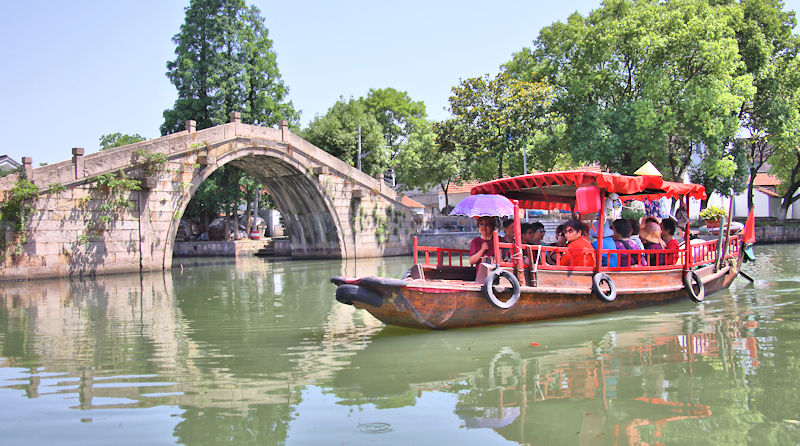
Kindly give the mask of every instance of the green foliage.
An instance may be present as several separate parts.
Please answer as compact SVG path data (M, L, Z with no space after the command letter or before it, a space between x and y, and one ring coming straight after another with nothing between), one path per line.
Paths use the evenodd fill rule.
M99 206L99 224L95 223L91 228L94 232L100 232L108 227L119 215L119 213L131 207L133 203L128 198L129 192L133 191L140 190L139 180L128 178L125 172L121 171L116 173L109 173L101 175L96 178L97 186L98 190L104 195L104 200Z
M186 120L194 119L199 130L228 122L231 111L242 111L242 122L260 125L272 125L284 119L294 122L298 120L298 115L290 102L285 102L288 91L281 78L273 45L259 10L253 6L247 6L245 0L193 0L186 9L185 21L180 30L174 37L176 59L167 63L167 75L177 90L178 97L172 108L165 111L160 133L165 134L183 130Z
M383 133L380 126L373 115L368 112L364 102L360 100L340 98L328 111L324 116L315 118L302 133L303 138L327 152L353 166L357 166L357 151L358 127L361 127L362 170L368 174L373 176L385 169L388 164Z
M620 213L621 218L628 219L634 219L638 221L645 216L644 209L634 208L624 206L621 210L621 215Z
M700 147L698 151L702 156L701 161L697 166L690 168L690 178L692 182L704 185L708 194L715 192L728 196L741 193L747 185L748 163L742 151L736 149L738 145L734 144L720 153L716 151L710 151Z
M727 212L724 208L715 206L710 206L700 211L700 217L705 220L719 220L727 216Z
M229 211L253 199L255 193L264 189L263 185L250 175L231 165L225 165L218 169L198 187L183 213L183 219L193 219L205 215L211 218L217 217L220 213ZM273 208L275 204L271 197L267 196L259 200L259 208L264 209ZM187 184L187 189L191 185Z
M168 161L167 155L162 153L150 153L142 149L135 149L132 153L135 162L143 166L143 175L148 176L165 171L165 167Z
M414 188L427 189L437 185L445 195L446 202L448 202L447 192L451 183L469 179L471 174L463 160L463 150L459 147L455 147L450 150L442 150L436 143L436 135L433 131L431 124L426 121L418 124L415 128L407 144L394 161L394 165L400 190L409 190Z
M609 0L585 17L575 12L565 23L558 22L541 30L533 48L520 50L505 67L508 73L521 80L547 80L557 89L552 111L565 119L563 143L575 160L598 163L620 173L631 173L647 161L652 161L669 180L679 180L688 168L694 148L702 144L709 150L720 153L736 132L739 122L737 115L741 105L754 96L753 75L745 72L732 25L742 20L742 13L734 4L712 5L703 0L688 0L664 2L652 1Z
M388 149L389 158L393 160L408 141L418 123L423 122L427 116L424 103L413 101L406 92L397 90L393 88L371 89L363 102L368 113L374 116L381 127L386 145Z
M138 134L125 134L118 132L109 134L101 135L99 139L100 143L100 151L116 147L131 144L145 140L145 138Z
M0 220L10 223L13 230L18 232L23 230L28 219L33 211L33 201L39 193L39 187L34 184L25 178L20 178L8 192L7 198L0 207Z
M54 183L50 185L46 191L47 194L55 194L60 193L65 191L66 189L62 184L58 183Z
M504 175L504 164L508 157L521 157L522 149L529 146L537 133L551 131L558 121L548 112L554 91L547 83L539 81L531 82L515 79L504 73L500 73L494 79L487 76L462 80L458 86L453 87L449 110L454 117L436 126L437 142L442 149L449 151L461 149L465 162L470 164L475 177L486 180ZM551 163L556 154L541 146L542 153L529 152L531 163Z
M24 168L21 166L15 169L5 170L0 170L0 178L13 174L17 174L24 175Z

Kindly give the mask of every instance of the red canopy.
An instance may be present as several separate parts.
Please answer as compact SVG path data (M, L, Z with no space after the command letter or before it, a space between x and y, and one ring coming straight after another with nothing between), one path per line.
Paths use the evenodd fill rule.
M594 185L607 193L617 193L623 201L632 200L657 199L665 196L669 198L679 198L686 195L698 199L706 199L705 187L696 184L665 181L659 176L628 176L603 172L577 171L544 172L499 179L477 185L471 189L471 194L500 194L520 201L520 207L526 209L562 209L569 210L575 199L575 192L578 187Z

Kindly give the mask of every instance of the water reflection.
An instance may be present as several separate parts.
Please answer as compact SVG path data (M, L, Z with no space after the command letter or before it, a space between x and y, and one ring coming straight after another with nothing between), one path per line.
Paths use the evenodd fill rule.
M699 306L688 303L538 324L433 332L384 327L365 312L334 303L331 275L402 275L409 259L375 259L358 261L264 262L258 259L183 264L170 274L123 275L83 281L45 281L2 285L0 298L0 425L9 426L8 443L57 442L59 438L80 438L82 443L106 443L110 434L121 442L201 444L223 442L273 444L365 443L402 444L423 439L444 443L519 444L792 443L800 442L800 404L792 393L800 376L800 345L797 302L800 277L796 245L760 248L758 268L747 272L759 280L754 284L741 281Z

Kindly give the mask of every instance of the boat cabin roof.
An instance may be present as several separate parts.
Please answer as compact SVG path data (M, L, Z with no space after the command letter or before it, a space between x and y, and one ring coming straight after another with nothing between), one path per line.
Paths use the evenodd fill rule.
M575 203L577 189L586 186L596 186L605 193L617 193L622 201L665 198L678 198L687 196L698 199L706 199L705 187L695 184L666 181L656 175L631 176L594 171L573 170L575 171L542 172L507 178L503 178L479 184L471 189L471 194L497 194L519 200L520 207L524 209L562 209L569 210Z

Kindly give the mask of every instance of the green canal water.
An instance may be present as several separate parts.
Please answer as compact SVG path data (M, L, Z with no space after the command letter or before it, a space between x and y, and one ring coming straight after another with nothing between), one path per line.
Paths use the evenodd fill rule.
M159 444L362 445L646 444L799 444L800 434L800 244L757 247L757 262L743 267L756 283L737 278L730 290L715 294L699 305L687 301L666 306L541 323L435 332L386 327L364 312L335 302L332 275L377 275L398 277L409 267L409 257L349 261L175 260L175 269L168 273L108 276L91 280L60 280L0 285L0 445L155 445Z

